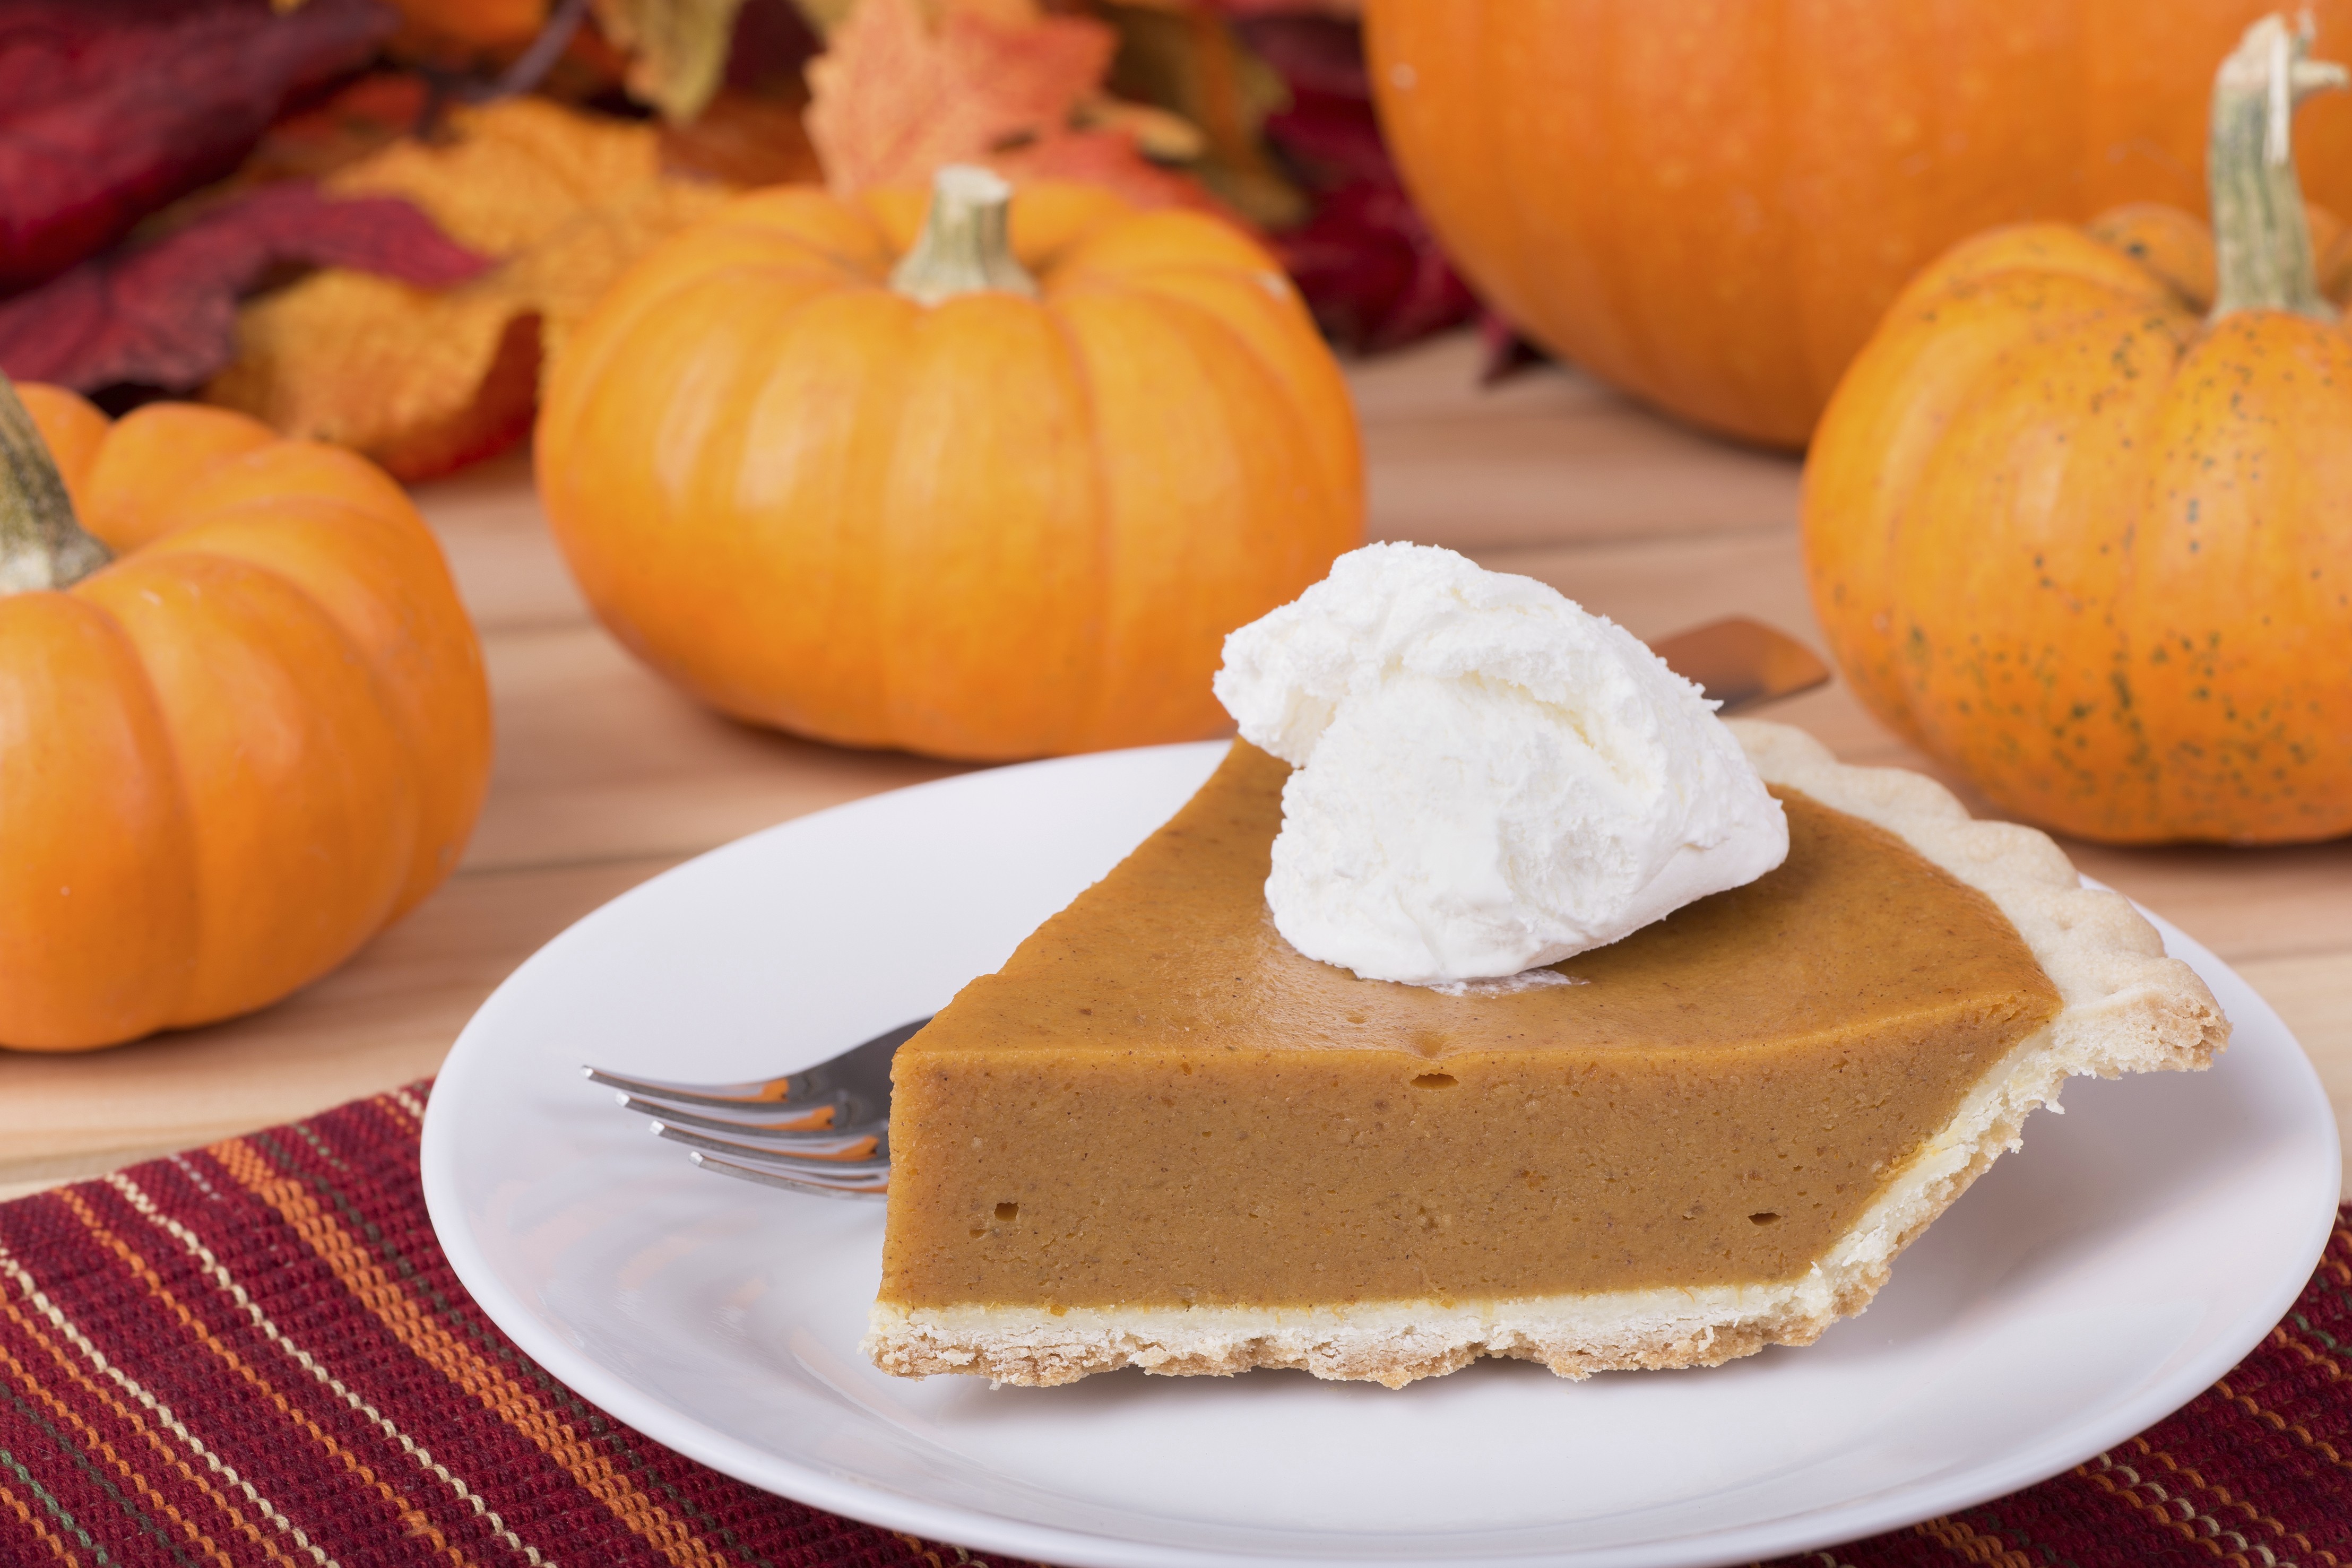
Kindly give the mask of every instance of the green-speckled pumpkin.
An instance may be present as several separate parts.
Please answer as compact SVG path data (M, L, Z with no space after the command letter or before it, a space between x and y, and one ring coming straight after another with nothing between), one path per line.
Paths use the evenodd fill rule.
M2352 334L2318 288L2291 160L2265 155L2272 70L2291 69L2294 97L2344 81L2273 20L2258 25L2217 83L2210 172L2219 266L2187 254L2185 216L2154 246L2146 214L2083 230L2047 224L1996 231L1959 246L1914 281L1839 387L1818 434L1806 475L1804 529L1812 594L1839 664L1869 706L1899 732L1962 769L2001 808L2079 836L2115 841L2294 842L2352 832ZM2219 299L2194 298L2201 265Z

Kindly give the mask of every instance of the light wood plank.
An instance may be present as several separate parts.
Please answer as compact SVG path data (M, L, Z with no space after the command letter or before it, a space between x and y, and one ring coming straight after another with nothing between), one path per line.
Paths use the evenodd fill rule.
M533 486L529 454L516 451L416 489L415 499L439 538L468 612L486 641L509 630L591 623L593 616L552 543Z
M1471 550L1759 528L1787 530L1795 525L1798 465L1793 458L1720 443L1656 418L1576 371L1551 368L1528 371L1492 389L1478 387L1476 340L1465 335L1444 338L1353 367L1351 377L1364 426L1370 536Z
M807 811L962 770L961 765L901 754L845 750L738 724L700 706L661 680L592 623L504 630L485 639L499 737L490 797L462 865L473 871L697 852Z

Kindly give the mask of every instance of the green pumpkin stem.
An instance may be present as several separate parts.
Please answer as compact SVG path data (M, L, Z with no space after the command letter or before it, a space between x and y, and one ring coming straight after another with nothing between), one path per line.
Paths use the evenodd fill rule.
M2275 13L2252 25L2217 74L2211 101L2209 149L2209 192L2217 250L2218 290L2211 319L2244 309L2281 310L2333 321L2337 314L2318 290L2305 212L2293 155L2289 126L2294 107L2311 94L2348 85L2344 66L2309 59L2310 33L2294 30Z
M969 165L946 165L935 174L931 204L920 236L893 271L889 280L894 292L929 307L961 295L988 291L1005 292L1034 299L1038 294L1037 283L1013 256L1007 225L1012 187L994 172Z
M5 374L0 374L0 595L67 588L105 566L112 558L106 546L79 525L59 473L34 422Z

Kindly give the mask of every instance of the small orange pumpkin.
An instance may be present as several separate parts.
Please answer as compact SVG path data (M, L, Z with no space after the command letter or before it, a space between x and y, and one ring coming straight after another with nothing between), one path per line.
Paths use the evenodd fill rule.
M2303 57L2306 45L2273 17L2252 29L2215 85L2209 176L2218 246L2186 214L2129 209L2081 230L2046 224L1997 231L1958 246L1911 284L1835 392L1806 468L1802 526L1812 596L1838 663L1872 711L1925 749L1959 768L2001 808L2077 835L2118 842L2312 841L2352 831L2352 333L2319 288L2285 133L2285 103L2345 77Z
M1349 392L1292 287L1265 252L1228 225L1192 212L1137 213L1102 190L1041 184L1011 196L992 174L949 169L929 214L914 192L843 201L809 188L752 193L646 259L607 295L554 365L536 440L539 486L556 537L591 604L624 643L697 696L732 716L839 743L992 759L1201 737L1228 724L1209 689L1225 632L1297 595L1362 536L1360 459Z
M76 1051L240 1014L274 1001L328 970L438 884L455 865L482 801L491 751L481 652L435 541L402 490L364 459L319 444L282 440L257 421L215 408L157 402L113 422L70 392L0 382L0 1043L26 1050Z

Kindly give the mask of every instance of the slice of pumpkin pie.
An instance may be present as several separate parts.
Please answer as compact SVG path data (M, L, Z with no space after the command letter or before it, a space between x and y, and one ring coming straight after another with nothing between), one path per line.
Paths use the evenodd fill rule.
M1398 1385L1491 1355L1538 1360L1559 1374L1711 1364L1775 1343L1803 1344L1870 1301L1897 1254L1993 1162L2067 1075L2205 1067L2227 1030L2208 990L2119 895L2082 888L2063 853L2038 831L1971 820L1945 789L1915 773L1843 767L1798 730L1735 721L1738 740L1789 815L1790 849L1780 868L1549 970L1572 983L1449 992L1361 978L1297 953L1272 926L1263 896L1288 766L1244 743L1180 813L900 1049L895 1071L885 1272L865 1348L885 1370L1047 1385L1130 1364L1162 1374L1230 1374L1264 1365Z
M884 1369L1050 1385L1125 1365L1174 1375L1285 1367L1395 1386L1491 1355L1538 1360L1559 1374L1713 1364L1773 1343L1803 1344L1870 1301L1896 1254L1983 1172L2070 1074L2205 1067L2228 1033L2210 992L2121 896L2083 888L2063 855L2038 831L1977 821L1925 777L1844 766L1796 729L1722 721L1635 642L1539 585L1391 545L1343 559L1331 581L1231 641L1220 688L1245 737L1185 808L898 1051L884 1271L865 1348Z

